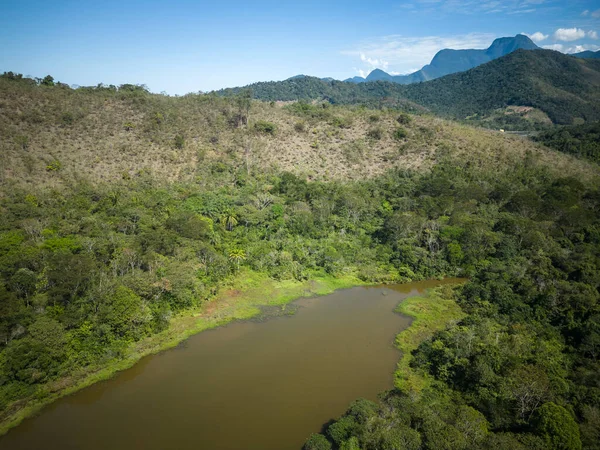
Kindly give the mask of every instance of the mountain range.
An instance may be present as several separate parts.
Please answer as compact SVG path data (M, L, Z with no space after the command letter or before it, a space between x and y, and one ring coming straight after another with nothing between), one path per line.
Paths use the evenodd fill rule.
M420 70L407 75L391 75L380 69L375 69L366 78L356 77L350 78L343 81L357 83L375 81L388 81L401 84L408 84L430 80L454 73L465 71L508 54L518 49L531 50L540 48L529 38L521 33L513 37L506 37L495 39L488 49L465 49L461 50L447 49L440 50L434 57L431 62Z
M431 80L454 73L463 72L511 53L518 49L529 50L541 49L530 38L521 34L512 37L504 37L496 39L487 49L465 49L461 50L447 49L440 50L434 57L430 63L418 71L405 75L392 75L378 68L370 72L366 78L357 76L343 80L354 84L377 81L386 81L401 84L411 84ZM570 56L587 59L600 59L600 51L587 51L571 54ZM308 75L297 75L289 79L296 79L305 77ZM332 77L325 77L322 81L332 81Z

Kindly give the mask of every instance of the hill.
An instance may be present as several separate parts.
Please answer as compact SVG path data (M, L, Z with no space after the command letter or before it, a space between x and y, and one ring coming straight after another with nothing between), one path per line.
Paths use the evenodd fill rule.
M57 185L72 183L79 179L102 182L126 179L147 174L169 181L193 179L199 167L223 164L257 170L277 168L315 179L356 179L380 174L391 168L425 169L435 163L437 148L453 149L459 155L469 151L474 159L488 160L487 149L494 149L495 158L520 158L525 151L539 152L536 146L517 138L484 132L476 133L454 123L422 114L423 110L406 101L403 108L418 111L406 124L397 123L398 112L331 105L327 102L315 105L253 102L248 125L252 133L245 132L238 98L191 94L177 98L148 93L142 86L126 85L120 88L103 86L73 90L65 86L37 86L26 81L0 77L0 132L1 183L35 185L43 184ZM297 86L301 88L341 86L348 90L351 84L303 78L279 83L263 83L266 87ZM372 91L399 85L368 83L360 87L366 101ZM404 136L394 135L399 128L403 129ZM543 158L556 157L542 152ZM260 96L263 91L256 89L254 93ZM325 96L317 91L316 98Z
M250 86L256 98L267 100L300 100L323 99L338 104L365 104L371 106L386 106L418 111L418 105L440 115L494 127L521 129L539 126L550 120L558 124L570 124L576 121L600 121L600 63L594 59L581 59L550 50L517 51L465 72L450 75L434 80L404 86L383 81L355 84L339 82L326 82L313 78L280 82L257 83ZM219 91L219 95L230 95L239 92L239 88ZM535 115L537 110L542 113L532 119L527 115Z
M595 52L587 50L582 52L571 54L571 56L587 59L600 59L600 50Z
M495 110L512 106L521 106L537 108L547 114L554 123L569 124L576 120L593 121L600 119L600 65L598 61L575 58L558 52L547 50L525 51L519 50L506 56L466 72L447 76L430 82L417 85L406 86L403 94L407 98L429 108L435 112L462 119L473 116L489 115Z

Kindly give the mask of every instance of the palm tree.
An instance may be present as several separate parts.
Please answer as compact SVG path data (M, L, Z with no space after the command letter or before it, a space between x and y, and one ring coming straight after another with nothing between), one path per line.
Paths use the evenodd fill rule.
M246 259L246 255L244 250L238 249L234 249L229 252L229 260L235 262L237 268L239 271L240 262Z
M225 226L228 231L232 231L233 227L237 225L238 221L233 212L229 211L228 210L221 218L221 224Z

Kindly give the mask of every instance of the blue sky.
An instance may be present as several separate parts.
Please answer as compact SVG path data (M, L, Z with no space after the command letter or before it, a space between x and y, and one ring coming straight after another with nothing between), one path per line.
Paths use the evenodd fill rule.
M143 83L153 91L180 94L248 84L255 81L280 80L300 73L323 77L329 76L339 79L365 74L377 67L394 74L407 73L420 69L442 48L485 48L497 37L526 33L534 38L539 45L565 52L600 49L600 3L596 0L510 0L312 1L212 1L62 1L0 0L0 71L13 71L38 77L50 74L62 82L81 85Z

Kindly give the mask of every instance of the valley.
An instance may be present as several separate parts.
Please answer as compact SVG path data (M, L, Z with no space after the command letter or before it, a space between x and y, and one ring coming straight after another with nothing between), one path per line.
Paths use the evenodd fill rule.
M387 81L353 83L307 77L179 96L157 94L140 84L70 87L49 76L37 80L9 71L0 76L0 429L0 448L164 448L175 443L180 448L246 448L363 449L596 449L600 430L598 342L600 338L600 176L597 153L600 73L597 60L538 49L517 49L483 64L425 82L404 85Z

